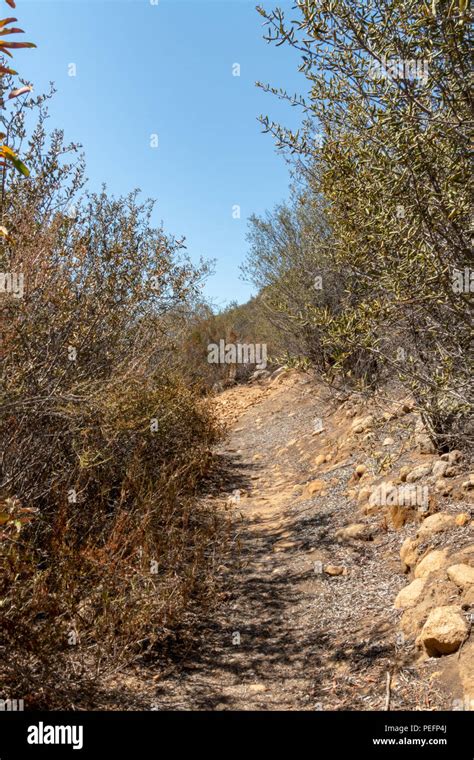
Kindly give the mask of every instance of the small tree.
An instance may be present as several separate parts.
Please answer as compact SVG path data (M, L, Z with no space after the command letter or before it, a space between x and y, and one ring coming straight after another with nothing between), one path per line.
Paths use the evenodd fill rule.
M263 117L264 129L273 133L279 145L295 153L303 163L312 195L326 198L326 216L331 232L325 251L334 268L351 277L338 313L317 311L313 318L324 333L323 341L341 370L351 369L358 352L371 353L378 364L400 377L414 393L436 446L443 449L472 436L465 422L472 413L472 388L469 340L472 318L471 288L454 289L452 278L472 266L469 138L472 134L473 112L468 73L471 44L467 3L461 0L426 3L413 0L372 0L359 4L343 0L305 0L297 5L299 18L287 24L283 11L258 9L268 26L267 40L293 45L301 54L300 69L309 84L308 98L291 96L265 84L264 89L303 107L306 117L303 129L295 134Z

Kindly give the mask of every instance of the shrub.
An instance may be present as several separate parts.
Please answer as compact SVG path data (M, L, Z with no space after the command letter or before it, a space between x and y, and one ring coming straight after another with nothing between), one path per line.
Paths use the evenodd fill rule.
M309 86L308 98L292 96L266 85L265 89L303 108L306 118L301 132L293 133L263 117L264 128L275 135L278 145L294 153L302 166L311 198L322 197L330 235L320 240L313 257L331 263L329 271L341 272L340 301L336 308L308 310L307 322L317 328L323 350L335 359L335 367L344 374L355 371L368 379L389 374L398 376L414 394L437 449L472 445L472 364L469 346L472 317L472 286L471 211L469 137L473 125L466 66L470 55L469 10L465 1L424 3L411 0L369 1L356 6L348 0L311 0L298 4L296 20L287 23L283 10L260 11L268 27L267 40L296 46L302 57L301 68ZM455 279L467 271L464 288L453 288Z
M44 129L45 99L31 99L29 105L41 115L26 156L32 176L25 184L12 179L5 197L4 216L11 231L1 251L3 269L23 275L23 297L7 294L2 297L3 354L2 358L1 483L0 518L2 524L5 571L2 577L2 681L7 692L24 696L27 706L52 708L91 703L98 674L158 648L189 626L195 615L213 603L215 589L214 570L223 524L214 509L198 498L200 484L211 466L211 448L220 430L199 388L185 381L175 354L182 349L179 321L171 318L188 310L204 270L193 268L183 254L183 244L151 225L152 202L139 202L137 191L123 198L110 198L105 188L97 194L83 193L83 164L76 146L65 146L58 130L48 138ZM17 122L18 140L24 130L22 119Z

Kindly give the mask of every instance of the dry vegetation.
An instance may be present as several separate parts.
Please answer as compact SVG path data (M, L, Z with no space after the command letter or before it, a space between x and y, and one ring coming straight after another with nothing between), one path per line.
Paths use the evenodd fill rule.
M2 544L0 677L8 694L24 696L30 708L63 708L88 705L105 675L141 657L160 655L170 641L186 641L193 625L216 603L216 571L226 547L226 524L213 503L200 497L203 482L213 468L212 449L223 433L209 391L229 382L228 367L206 362L207 345L221 340L268 344L269 366L312 363L322 377L367 393L396 378L415 399L433 446L440 452L472 446L472 355L469 350L473 289L453 290L453 276L471 267L468 139L472 126L472 103L464 70L470 44L466 2L395 0L357 4L341 0L307 0L298 7L299 20L289 25L280 11L262 12L272 40L298 46L311 91L308 102L273 91L303 108L307 127L296 135L264 119L264 125L295 158L293 197L265 218L252 218L246 274L257 285L258 296L243 307L233 304L218 315L201 300L199 286L210 267L190 265L182 243L152 224L153 202L140 200L137 190L121 198L87 191L79 145L65 145L61 131L46 130L48 96L32 96L27 81L14 91L14 72L4 65L0 70L3 107L10 92L12 109L2 109L0 272L22 279L23 293L0 293L1 326L0 523ZM372 68L382 57L429 61L425 79L389 78ZM230 380L246 380L254 366L241 366Z
M6 125L10 144L22 152L32 178L5 175L1 214L5 234L0 255L2 272L23 276L23 297L7 291L1 299L2 354L1 491L2 574L1 583L2 640L1 679L6 694L23 695L29 707L66 707L86 701L103 673L141 655L155 652L179 630L183 638L192 615L213 603L214 569L222 527L212 508L197 498L200 482L210 468L211 448L220 431L200 387L187 378L180 354L183 327L206 267L194 269L183 255L182 244L151 225L151 202L140 203L137 192L121 198L83 192L83 162L76 145L65 145L60 130L46 135L47 97L30 97L16 103ZM36 126L29 140L25 130L25 111L36 118ZM10 87L9 75L4 77L4 92Z
M300 70L306 78L308 97L294 96L267 84L264 88L303 110L304 127L296 134L263 117L263 126L294 159L295 187L289 204L278 208L266 218L253 218L247 274L264 293L264 299L282 327L300 338L320 371L370 389L396 376L415 397L434 445L441 451L473 445L472 356L470 345L473 287L471 162L469 144L473 126L473 111L468 72L472 46L469 4L465 1L373 0L358 4L350 0L304 0L291 16L278 9L269 12L261 8L269 42L294 46L300 57Z

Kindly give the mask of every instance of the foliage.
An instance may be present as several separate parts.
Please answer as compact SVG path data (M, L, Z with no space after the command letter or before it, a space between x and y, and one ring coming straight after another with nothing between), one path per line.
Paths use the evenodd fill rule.
M8 692L26 695L29 707L61 707L90 703L97 676L146 652L156 652L180 630L183 637L195 615L212 604L216 593L214 576L221 536L221 519L199 497L200 484L211 466L211 448L220 432L201 390L183 379L176 356L183 346L178 316L190 311L206 268L193 268L184 254L183 244L152 224L153 203L139 200L138 191L116 199L103 188L99 193L84 192L84 166L76 145L65 146L61 131L45 134L46 98L40 97L29 105L39 117L26 154L33 176L26 182L13 178L5 194L5 219L13 234L4 241L3 255L8 271L21 273L25 284L21 299L7 293L2 299L2 350L0 516L3 523L2 628L2 680ZM12 137L15 143L24 139L24 120L16 119Z
M471 41L468 4L443 0L430 4L408 0L371 0L357 5L347 0L307 0L297 5L297 19L288 23L282 10L260 11L268 27L267 40L292 45L301 53L300 71L305 75L310 93L307 97L292 96L265 84L264 89L301 106L306 117L301 131L293 133L263 117L264 128L274 134L278 144L299 158L307 184L303 194L311 202L324 197L324 213L331 234L319 240L314 250L315 263L330 263L327 273L341 272L338 302L335 307L313 301L301 315L296 308L284 307L292 318L299 317L318 334L318 350L330 355L335 368L347 375L359 367L368 382L384 373L396 374L413 391L435 444L442 450L473 438L466 421L472 416L472 369L469 346L472 317L472 289L456 292L452 279L473 264L470 242L470 182L469 137L472 132L472 104L468 80ZM299 268L295 257L293 271Z

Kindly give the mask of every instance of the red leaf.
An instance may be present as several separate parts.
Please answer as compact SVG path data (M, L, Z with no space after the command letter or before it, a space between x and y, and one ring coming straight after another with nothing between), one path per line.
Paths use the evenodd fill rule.
M15 2L15 0L5 0L7 3L11 8L15 8L16 7Z
M11 34L20 33L24 33L24 30L17 28L11 28L9 29L3 29L3 31L0 31L0 36L5 36Z
M19 49L22 48L34 48L37 46L33 43L25 42L5 42L0 40L0 47L3 48ZM4 52L8 52L5 49Z
M16 20L18 19L11 17L8 18L0 20L0 28L1 28L10 23L18 21Z
M24 86L24 87L11 91L8 97L10 99L17 97L28 92L32 91L32 86Z

